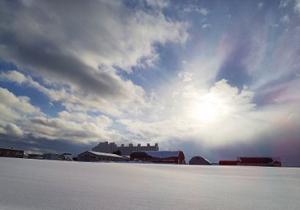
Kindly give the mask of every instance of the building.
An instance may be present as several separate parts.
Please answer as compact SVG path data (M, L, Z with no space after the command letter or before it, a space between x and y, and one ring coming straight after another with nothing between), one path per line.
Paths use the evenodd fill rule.
M191 158L189 162L190 165L211 165L211 163L206 159L200 156L195 156Z
M62 160L71 161L73 160L73 157L71 153L64 153L60 155L60 159Z
M158 151L159 149L159 148L157 143L152 146L148 143L147 145L143 146L141 144L137 144L137 146L132 145L134 144L128 144L130 145L126 146L123 144L122 143L119 147L116 143L112 142L111 143L107 142L100 142L98 145L93 148L92 147L92 151L108 153L115 153L128 156L132 153L134 152L153 151Z
M23 158L24 156L24 151L22 150L8 149L4 148L0 148L0 157L8 157Z
M29 153L28 155L27 153L27 158L30 159L44 159L43 154L37 153Z
M61 160L61 158L59 154L53 153L45 153L42 155L43 159L50 160Z
M128 159L128 158L114 154L109 153L105 153L92 151L86 151L78 155L76 159L79 161L95 162L102 161L127 161Z
M133 152L130 156L130 160L137 161L141 161L157 163L162 163L181 164L185 164L185 157L183 152L181 151L146 151L144 152Z
M237 160L221 160L219 161L219 165L234 165L251 166L270 166L279 167L281 166L281 162L280 160L276 160L270 157L238 157Z
M54 153L45 153L42 155L42 159L51 160L69 160L69 161L73 160L72 154L70 153L64 153L60 154Z
M219 163L219 165L237 165L238 163L238 161L236 160L220 160Z
M274 160L273 158L269 157L239 157L238 160L238 165L256 166L276 166L280 167L281 165L281 164L280 160Z

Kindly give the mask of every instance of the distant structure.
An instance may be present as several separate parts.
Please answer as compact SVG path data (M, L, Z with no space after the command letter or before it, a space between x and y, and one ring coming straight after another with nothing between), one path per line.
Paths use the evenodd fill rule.
M257 166L275 166L280 167L281 165L281 164L280 160L274 160L273 158L269 157L239 157L238 160L238 165L242 165Z
M0 157L8 157L23 158L24 156L24 151L22 150L9 149L5 148L0 148Z
M61 159L59 154L53 153L46 153L42 154L42 159L51 160L60 160Z
M238 161L236 160L220 160L219 163L219 165L238 165Z
M133 152L130 156L130 160L135 161L140 161L158 163L162 163L181 164L185 164L185 156L183 152L181 151L146 151L144 152Z
M104 161L115 161L113 162L122 161L127 161L128 159L128 158L114 154L106 153L91 151L85 151L77 156L77 161L97 162Z
M39 153L29 153L28 155L27 153L27 158L30 159L44 159L44 158L43 154Z
M211 163L206 159L200 156L195 156L191 158L189 162L190 165L211 165Z
M268 166L279 167L281 166L281 162L280 160L276 160L270 157L238 157L237 160L221 160L219 161L219 165L234 165L251 166Z
M42 159L51 160L66 160L70 161L73 160L72 155L71 153L64 153L60 154L54 153L46 153L42 154Z
M157 143L152 146L149 143L145 146L140 145L142 144L137 144L137 146L135 146L131 143L127 146L126 146L123 144L122 143L119 147L116 143L112 142L110 143L106 141L107 142L101 142L96 146L93 149L92 147L92 151L107 153L113 153L121 155L125 155L129 156L130 154L134 152L153 151L158 151L159 149L158 145Z

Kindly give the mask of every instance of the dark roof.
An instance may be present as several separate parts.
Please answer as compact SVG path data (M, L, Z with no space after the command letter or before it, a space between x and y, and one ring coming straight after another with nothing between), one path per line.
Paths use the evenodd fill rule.
M243 163L272 163L273 161L274 160L270 157L239 157L240 162Z
M189 162L189 164L194 165L210 165L210 162L206 159L200 156L194 156L194 158L193 156Z
M7 149L9 148L0 148L0 151L8 151L21 152L25 152L23 150L19 150L11 148Z

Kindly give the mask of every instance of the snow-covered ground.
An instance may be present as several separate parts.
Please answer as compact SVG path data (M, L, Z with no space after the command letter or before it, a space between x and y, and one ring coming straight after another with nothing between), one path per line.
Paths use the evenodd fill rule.
M300 169L294 168L279 168L208 166L191 166L117 163L92 163L18 159L0 158L0 210L7 210L18 209L23 210L46 210L50 209L61 210L85 210L90 209L125 210L152 209L174 210L181 209L187 210L198 209L256 210L260 209L264 210L273 209L283 210L294 209L300 210Z

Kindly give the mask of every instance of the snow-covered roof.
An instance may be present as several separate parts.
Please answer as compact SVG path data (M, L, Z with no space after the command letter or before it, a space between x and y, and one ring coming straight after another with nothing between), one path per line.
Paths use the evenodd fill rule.
M124 157L114 154L109 153L97 152L91 150L86 152L99 156L113 157L118 158L124 158Z
M178 157L180 152L181 151L146 151L145 153L152 157L161 158L176 157Z

